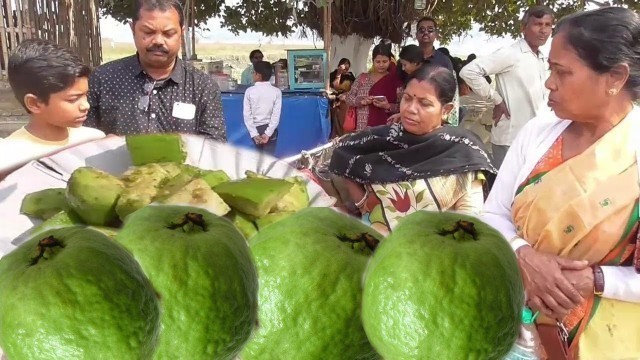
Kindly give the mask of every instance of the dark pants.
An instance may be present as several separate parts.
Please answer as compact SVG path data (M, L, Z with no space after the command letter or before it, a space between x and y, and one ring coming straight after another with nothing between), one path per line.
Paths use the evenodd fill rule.
M269 140L266 144L257 144L255 145L259 151L261 151L273 156L275 155L276 145L278 133L277 128L273 133ZM266 125L257 126L256 128L259 134L259 135L263 135L268 127L268 124Z

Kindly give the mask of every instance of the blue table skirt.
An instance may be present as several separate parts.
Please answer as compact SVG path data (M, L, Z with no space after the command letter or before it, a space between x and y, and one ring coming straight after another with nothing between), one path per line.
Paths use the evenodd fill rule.
M284 91L283 96L282 111L278 131L278 136L275 156L282 158L298 154L303 150L308 150L327 143L330 135L331 127L328 108L328 100L316 92L294 92ZM222 92L222 102L226 126L228 142L241 147L255 148L254 144L243 121L243 91Z

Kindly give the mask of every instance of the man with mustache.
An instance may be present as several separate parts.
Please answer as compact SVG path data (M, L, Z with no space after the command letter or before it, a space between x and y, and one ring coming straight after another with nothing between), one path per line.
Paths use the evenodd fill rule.
M478 58L467 65L460 71L460 76L475 93L495 104L493 115L494 123L491 134L492 151L494 160L493 164L496 168L500 167L511 144L522 127L540 111L546 102L547 92L544 85L547 75L547 67L545 58L539 50L548 40L552 32L554 17L552 10L545 6L533 6L526 11L522 20L522 28L523 38L510 46L500 49L488 56ZM496 81L495 89L486 81L485 76L495 75Z
M221 101L220 89L210 76L183 62L178 56L184 29L184 17L180 0L136 0L131 25L137 54L108 63L97 68L90 78L89 102L92 106L85 125L97 128L109 134L123 135L145 133L157 133L168 132L198 134L220 141L226 141L226 132Z
M434 43L438 37L438 29L436 20L428 15L418 20L416 27L416 38L418 41L419 45L423 52L424 61L430 64L446 68L453 72L453 64L447 55L441 51L436 50Z

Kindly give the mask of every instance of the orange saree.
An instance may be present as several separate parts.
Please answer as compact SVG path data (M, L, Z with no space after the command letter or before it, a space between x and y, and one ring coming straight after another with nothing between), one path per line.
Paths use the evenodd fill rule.
M566 161L562 160L562 138L560 137L538 163L528 178L518 189L512 208L512 216L519 236L529 242L536 250L576 260L588 260L590 264L599 264L605 266L624 266L632 264L636 247L639 189L635 137L639 135L637 121L628 117L580 155ZM562 321L572 339L570 350L574 357L582 360L627 359L640 359L640 304L636 304L592 296ZM542 323L555 323L550 319L540 318Z

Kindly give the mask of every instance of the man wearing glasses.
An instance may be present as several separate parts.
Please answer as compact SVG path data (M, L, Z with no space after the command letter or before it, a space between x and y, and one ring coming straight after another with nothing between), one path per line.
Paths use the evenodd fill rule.
M436 50L434 44L437 39L438 34L437 23L434 18L428 16L420 19L417 24L416 37L420 47L423 51L425 62L446 68L453 72L453 65L450 59L443 53Z
M263 60L264 56L261 51L256 49L251 52L249 56L251 64L242 72L240 84L248 86L254 85L253 76L255 72L254 69L254 65L258 62ZM268 79L264 81L270 81Z
M120 135L169 132L199 134L220 141L226 141L226 132L222 107L220 89L210 76L181 61L178 56L184 29L184 17L180 0L136 0L131 26L137 51L135 55L111 62L97 68L90 78L89 104L92 106L85 124L99 129L108 134Z

